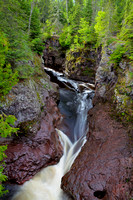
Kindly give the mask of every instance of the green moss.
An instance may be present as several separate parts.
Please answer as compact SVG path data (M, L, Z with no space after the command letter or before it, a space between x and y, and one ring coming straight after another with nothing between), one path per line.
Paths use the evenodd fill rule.
M35 93L37 94L37 97L40 103L41 103L41 98L39 92Z
M79 57L77 58L75 63L79 63L83 62L83 58L81 57Z
M95 71L93 69L89 68L86 67L83 71L83 73L82 71L83 75L91 77L94 77L95 75Z
M20 124L19 125L19 129L18 134L21 135L22 133L22 136L26 136L30 133L32 128L37 125L35 124L38 124L38 121L34 120L31 121L23 122Z

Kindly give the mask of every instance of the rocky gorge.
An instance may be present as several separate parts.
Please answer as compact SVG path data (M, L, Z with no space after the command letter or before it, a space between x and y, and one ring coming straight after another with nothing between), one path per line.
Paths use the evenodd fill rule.
M109 200L131 200L133 197L133 147L132 138L133 134L132 123L132 102L133 98L132 77L132 66L128 61L123 59L119 65L119 70L116 70L113 64L109 64L109 57L114 48L114 44L104 49L96 51L90 47L88 49L65 53L59 46L58 38L54 37L46 42L46 47L43 55L45 66L63 72L70 78L87 82L95 83L95 96L93 100L93 108L88 112L89 130L87 134L87 141L73 164L69 172L63 177L61 186L64 191L75 200L94 200L98 199ZM61 121L62 117L57 107L58 94L57 89L57 85L50 82L45 72L41 77L30 80L20 83L13 88L7 97L5 102L1 102L1 110L7 114L14 114L17 119L16 125L20 128L18 135L1 142L8 144L6 163L7 165L5 171L8 177L8 182L21 184L30 179L41 169L49 165L57 163L60 159L63 153L62 147L57 134L54 128L64 126Z
M0 101L1 111L7 114L15 115L17 119L15 126L19 127L18 135L12 135L12 138L1 139L1 144L8 144L8 147L6 151L7 158L5 160L6 164L5 173L8 178L7 188L10 189L10 184L22 184L26 181L30 179L39 171L44 167L57 163L60 159L63 153L62 147L60 143L59 138L55 130L58 124L60 124L61 118L61 114L60 114L56 103L58 99L57 85L50 82L49 77L42 70L42 76L38 77L34 77L20 82L15 86L14 86L10 92L1 103ZM8 197L6 195L5 199L10 199L10 192Z

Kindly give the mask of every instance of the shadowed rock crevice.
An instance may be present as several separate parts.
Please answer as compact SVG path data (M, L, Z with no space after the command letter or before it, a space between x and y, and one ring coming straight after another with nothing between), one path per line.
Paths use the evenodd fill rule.
M106 194L106 190L102 190L104 191L96 191L94 192L94 196L98 198L99 199L100 199L104 198Z

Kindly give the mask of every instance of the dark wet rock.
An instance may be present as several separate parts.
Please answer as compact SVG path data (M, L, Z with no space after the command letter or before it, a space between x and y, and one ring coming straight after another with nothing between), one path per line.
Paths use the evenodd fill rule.
M99 53L92 49L86 48L84 49L79 49L72 51L67 52L66 56L65 69L66 74L72 79L79 80L83 81L88 82L94 83L95 79L95 77L96 67L99 61L98 56L100 53L99 51Z
M98 49L96 53L96 51L94 48L90 47L81 49L82 48L78 48L74 50L67 51L62 48L59 43L59 39L57 36L53 36L53 37L47 40L45 44L45 48L43 52L43 57L45 67L48 67L58 71L64 72L69 78L82 81L94 83L95 79L95 74L97 66L99 63L101 59L101 48Z
M27 133L23 135L23 133L19 134L18 137L14 138L13 141L8 144L8 148L6 151L7 158L5 160L6 164L5 173L8 177L8 181L13 182L15 182L21 184L30 179L39 171L44 167L57 163L62 155L62 148L59 139L55 130L55 128L60 122L60 115L57 107L55 103L51 97L49 97L45 106L46 106L44 111L46 112L42 113L40 127L37 133L32 133L32 134L28 132Z
M55 36L53 36L53 37L47 40L45 44L45 48L43 52L43 56L42 59L43 57L45 67L48 67L54 69L58 71L63 71L63 67L65 62L65 52L61 47L59 43L59 38Z
M108 104L98 104L89 112L90 118L90 130L87 136L87 141L81 151L79 155L72 166L71 170L63 177L62 182L62 186L63 190L72 196L76 200L95 200L99 199L108 200L117 200L115 199L124 200L129 200L133 195L133 153L132 149L130 149L128 133L127 129L110 117L110 108Z

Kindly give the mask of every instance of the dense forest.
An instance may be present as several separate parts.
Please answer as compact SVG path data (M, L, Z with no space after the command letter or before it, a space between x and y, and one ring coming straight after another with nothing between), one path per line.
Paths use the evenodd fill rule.
M110 61L117 67L118 64L124 56L132 65L133 59L133 4L131 0L56 0L0 0L0 99L3 99L4 97L19 80L26 79L37 74L41 75L39 57L41 57L44 48L44 44L46 40L54 35L59 36L60 45L67 51L77 49L84 48L89 44L94 50L101 46L104 47L114 42L116 44L116 48L110 57ZM15 117L2 114L0 116L0 137L6 137L12 133L18 130L9 126L15 122ZM3 165L0 165L0 182L6 180L6 176L2 175ZM4 156L5 146L1 146L0 161L2 161ZM31 67L29 61L35 62L35 68ZM0 189L0 196L3 192L3 188L1 184Z
M131 0L112 0L108 1L104 0L99 0L95 1L91 0L78 0L74 1L70 0L50 0L46 1L42 0L23 0L19 1L15 0L6 1L0 0L0 52L0 84L1 96L6 94L17 81L22 78L26 78L36 73L37 69L32 69L28 64L28 60L35 60L36 53L41 55L43 48L43 42L48 38L55 34L60 36L60 43L65 49L82 48L88 44L92 44L96 48L101 45L106 45L114 41L117 43L117 47L111 58L112 62L118 63L124 53L131 61L133 57L133 23L132 25L133 17L133 5Z

